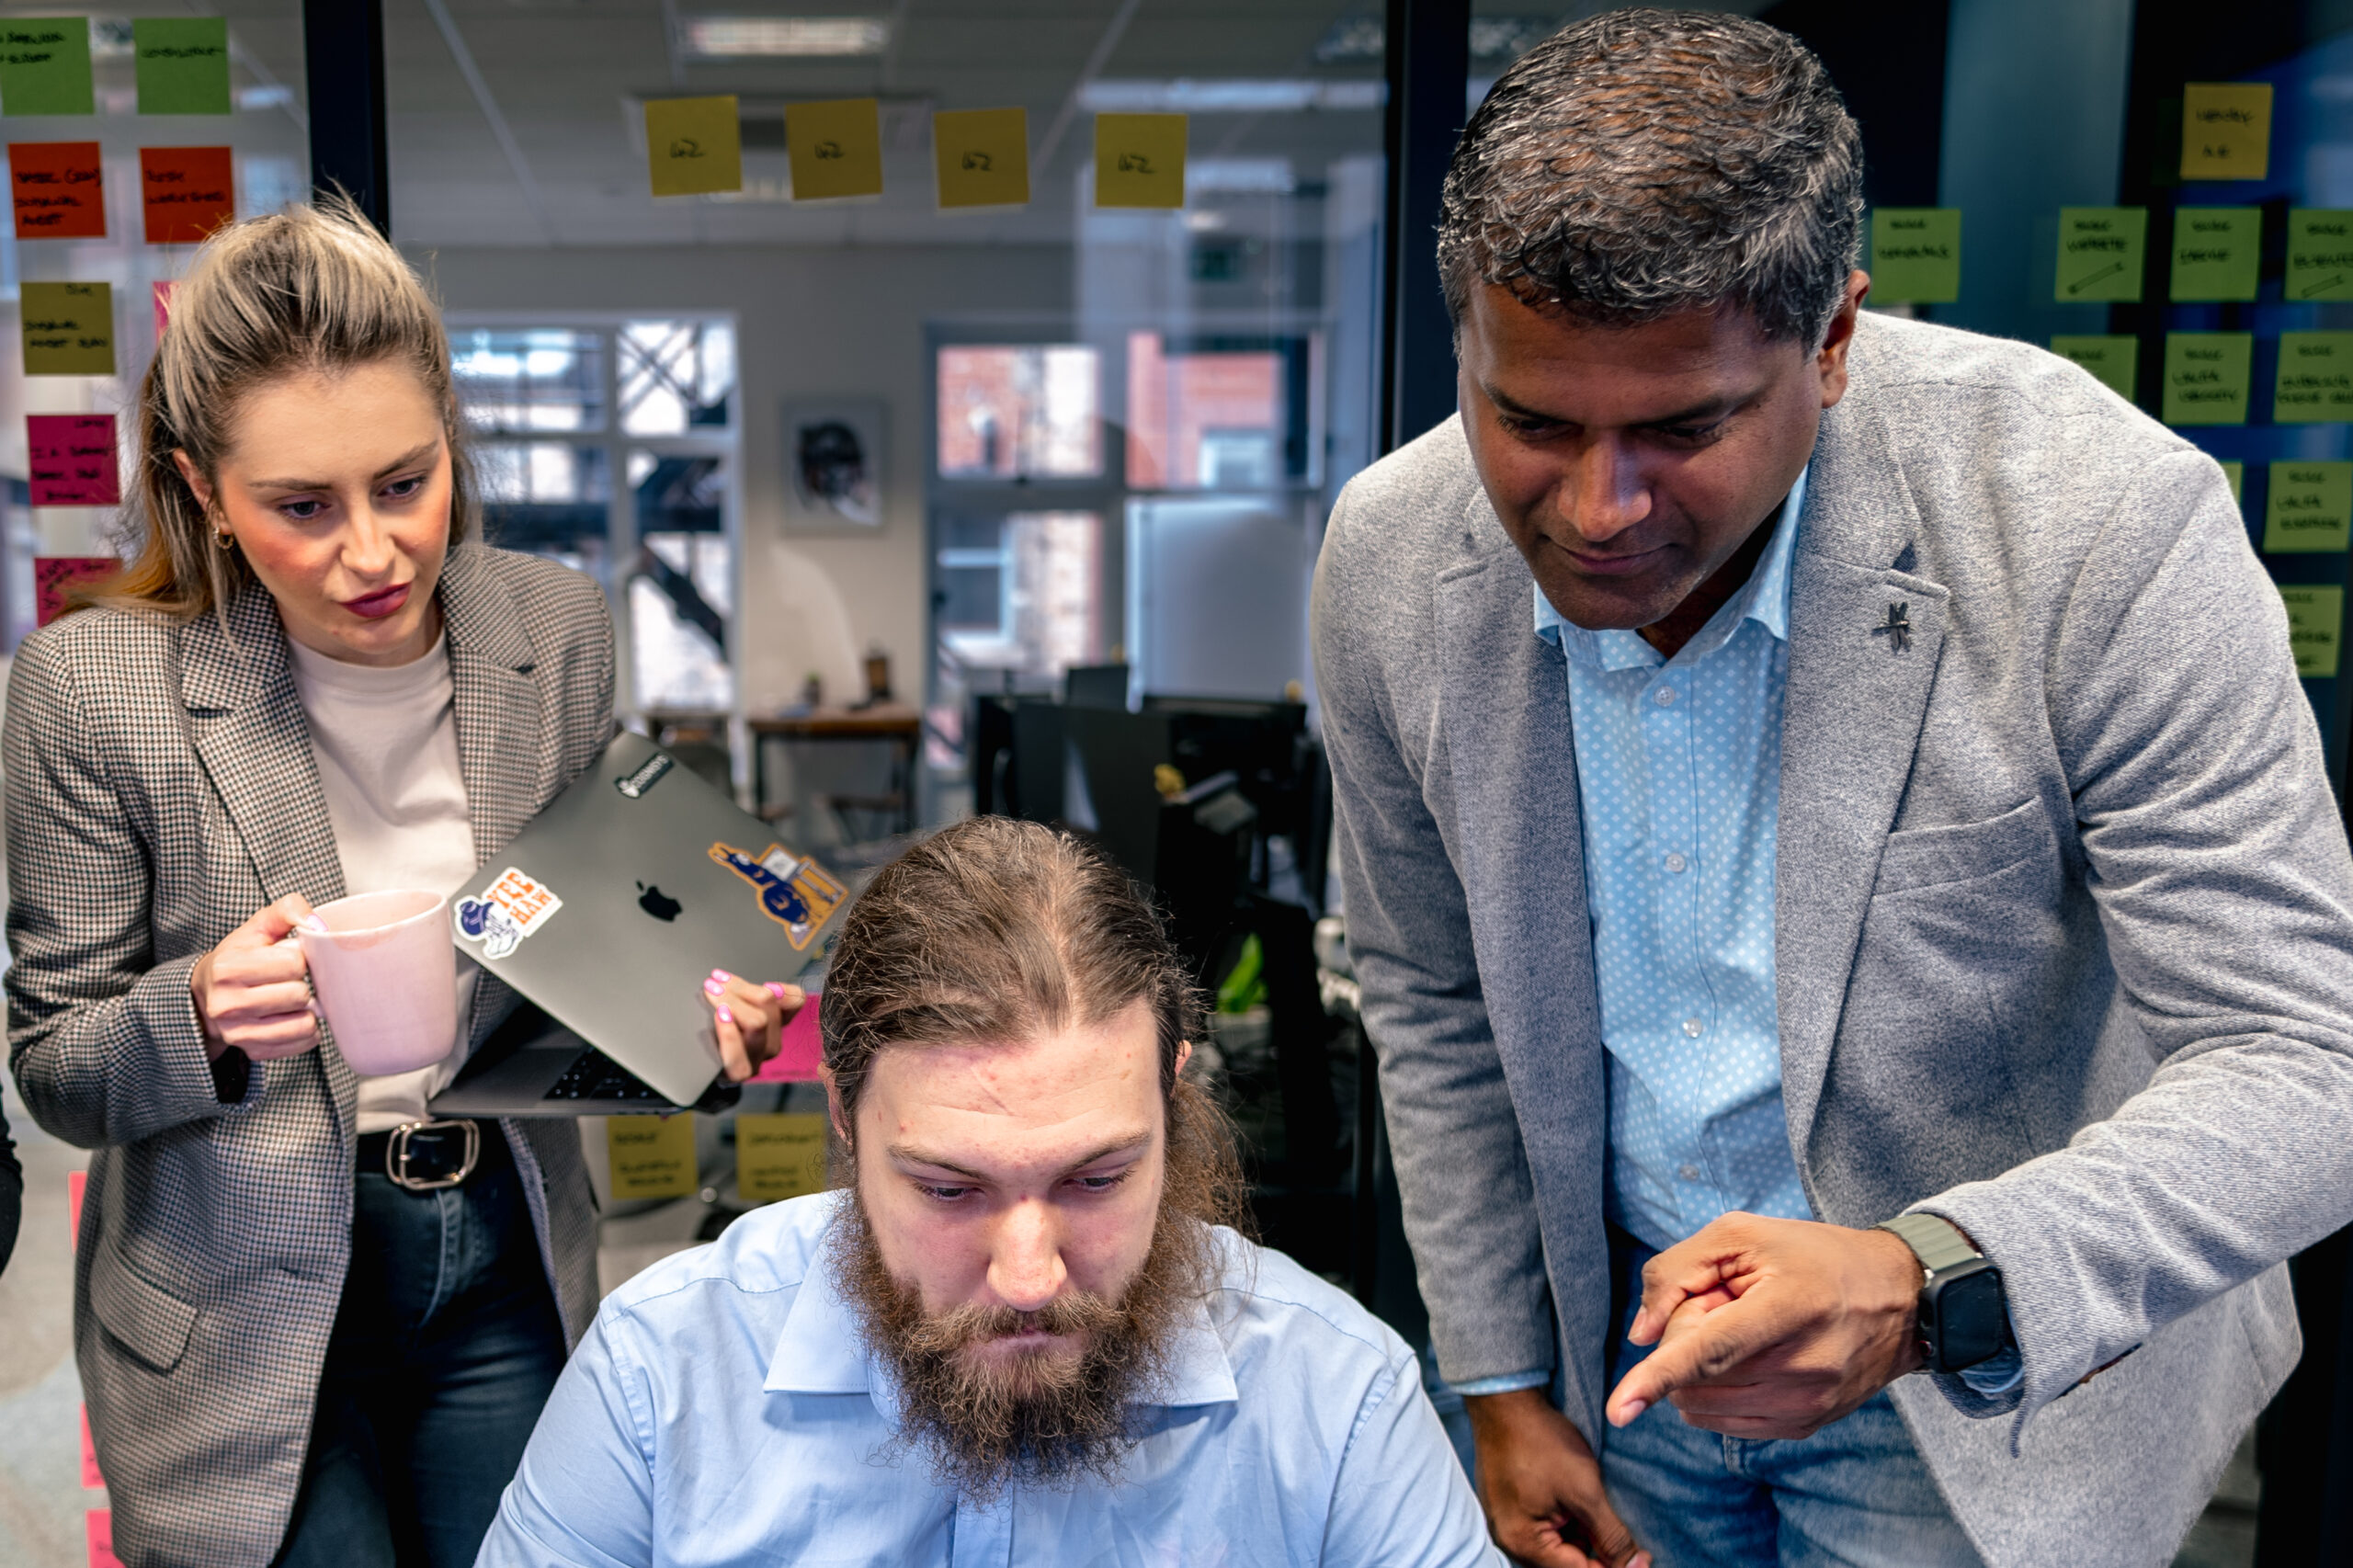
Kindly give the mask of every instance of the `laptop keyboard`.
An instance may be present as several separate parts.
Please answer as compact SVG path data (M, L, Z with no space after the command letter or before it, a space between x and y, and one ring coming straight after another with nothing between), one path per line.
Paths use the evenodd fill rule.
M582 1051L544 1096L550 1100L585 1100L650 1104L669 1107L670 1100L600 1052L593 1050Z

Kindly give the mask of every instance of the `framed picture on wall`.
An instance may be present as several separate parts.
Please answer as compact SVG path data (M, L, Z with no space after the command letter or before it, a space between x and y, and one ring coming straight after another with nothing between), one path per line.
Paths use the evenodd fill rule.
M880 399L844 398L788 403L784 409L787 517L791 526L805 528L880 527L883 515L885 403Z

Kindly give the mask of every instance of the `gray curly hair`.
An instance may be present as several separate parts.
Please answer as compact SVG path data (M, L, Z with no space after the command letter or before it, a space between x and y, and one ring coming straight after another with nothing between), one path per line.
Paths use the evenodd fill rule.
M1730 306L1749 312L1767 337L1821 343L1858 257L1863 208L1859 131L1818 58L1788 33L1745 17L1630 8L1571 25L1535 46L1500 77L1464 131L1446 180L1438 254L1448 305L1459 329L1475 286L1503 286L1528 305L1599 325L1633 325L1688 310Z

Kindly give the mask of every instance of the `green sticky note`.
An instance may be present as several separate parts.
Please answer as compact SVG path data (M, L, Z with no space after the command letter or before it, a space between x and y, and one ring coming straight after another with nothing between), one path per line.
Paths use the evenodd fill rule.
M0 21L0 111L9 116L45 115L88 115L95 111L87 17L76 16L52 18L21 18Z
M2297 424L2353 419L2353 332L2285 332L2280 335L2279 366L2272 418L2275 424Z
M2173 301L2252 301L2256 297L2261 250L2261 209L2253 207L2184 207L2177 210L2175 222L2170 293Z
M1882 208L1872 211L1870 266L1872 302L1951 302L1960 294L1961 210L1958 209Z
M2353 542L2353 462L2286 460L2270 463L2263 551L2268 553L2345 552Z
M2055 297L2061 302L2136 302L2142 298L2147 219L2146 208L2062 208L2059 222Z
M2243 504L2244 472L2245 464L2240 460L2221 460L2220 465L2223 472L2234 503Z
M116 369L110 284L100 282L26 282L20 285L20 317L24 372L28 375L112 375Z
M2283 298L2290 302L2353 300L2353 210L2297 209L2289 213Z
M2290 642L2298 675L2305 678L2330 678L2337 675L2342 637L2344 589L2336 586L2283 585L2279 588L2289 617Z
M2164 370L2163 419L2169 425L2242 425L2247 422L2253 341L2251 333L2167 333Z
M226 19L218 16L180 18L140 17L133 21L136 85L139 114L229 114L232 110Z
M2120 396L2131 401L2136 389L2138 338L2127 335L2057 335L2051 339L2052 351L2083 368Z

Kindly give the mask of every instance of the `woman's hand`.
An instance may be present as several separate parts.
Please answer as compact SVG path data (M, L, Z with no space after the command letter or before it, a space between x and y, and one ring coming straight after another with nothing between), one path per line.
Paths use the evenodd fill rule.
M290 894L259 911L198 962L191 975L190 990L206 1040L208 1059L215 1060L233 1047L255 1061L280 1060L315 1048L320 1039L307 979L307 965L299 945L284 940L313 907L301 894Z
M756 983L715 969L703 984L705 999L713 1008L716 1033L725 1074L731 1082L741 1083L748 1080L760 1066L779 1052L783 1025L805 1005L807 998L801 987L775 982Z

